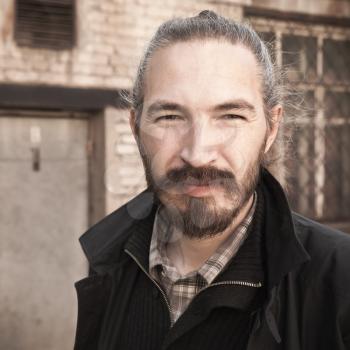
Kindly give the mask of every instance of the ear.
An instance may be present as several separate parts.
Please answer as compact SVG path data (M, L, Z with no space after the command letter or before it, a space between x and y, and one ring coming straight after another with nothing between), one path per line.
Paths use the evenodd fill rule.
M266 142L265 149L265 153L267 153L271 147L275 140L277 136L281 120L282 120L283 112L283 108L281 105L277 105L271 109L271 120L268 132L268 136Z
M136 113L134 109L132 109L130 110L129 119L129 124L131 128L133 135L136 141L138 140L137 130L136 123Z

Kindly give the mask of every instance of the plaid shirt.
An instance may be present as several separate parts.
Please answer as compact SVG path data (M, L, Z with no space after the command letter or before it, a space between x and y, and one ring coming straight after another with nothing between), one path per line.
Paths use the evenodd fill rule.
M252 220L257 202L255 192L253 204L249 212L245 218L232 234L224 241L214 253L197 271L193 271L185 275L180 275L169 259L166 252L166 245L169 240L176 239L177 233L169 226L161 206L157 209L150 247L149 262L149 271L152 277L160 283L167 295L170 306L172 325L178 319L185 310L194 296L202 289L210 284L226 265L235 255L247 236L247 229Z

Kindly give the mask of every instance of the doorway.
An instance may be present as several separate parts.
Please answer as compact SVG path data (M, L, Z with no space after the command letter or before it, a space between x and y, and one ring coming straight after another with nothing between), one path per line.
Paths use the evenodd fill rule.
M8 350L72 350L74 340L77 308L74 283L87 274L87 264L78 242L78 237L87 229L89 221L88 206L88 161L86 147L88 136L88 118L80 116L71 118L71 114L22 111L17 113L1 111L0 120L0 266L0 315L0 348Z

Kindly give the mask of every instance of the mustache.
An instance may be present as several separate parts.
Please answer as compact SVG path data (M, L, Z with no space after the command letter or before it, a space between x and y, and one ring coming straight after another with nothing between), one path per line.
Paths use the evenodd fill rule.
M232 190L236 188L236 179L233 173L226 170L221 170L214 167L198 167L196 168L189 165L182 166L184 167L169 170L161 181L158 185L161 189L166 189L172 187L195 185L198 186L222 186L229 190Z

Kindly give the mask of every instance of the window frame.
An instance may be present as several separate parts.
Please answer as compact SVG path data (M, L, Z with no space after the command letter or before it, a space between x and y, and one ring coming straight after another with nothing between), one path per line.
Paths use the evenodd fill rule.
M313 174L308 174L308 176L313 176L314 205L312 218L322 221L328 221L325 211L326 165L326 127L342 124L346 124L350 129L350 110L348 118L332 118L324 113L328 106L323 103L327 92L333 93L337 92L350 93L350 81L337 83L335 82L328 83L324 81L324 57L323 44L326 39L331 39L337 41L350 41L350 21L347 19L343 21L329 17L322 23L320 23L323 18L313 16L311 21L309 16L300 16L296 18L294 15L288 17L288 13L281 16L274 16L278 11L264 11L253 9L244 12L246 17L257 32L274 33L276 40L273 46L276 64L281 68L283 59L282 42L283 35L289 35L307 37L311 36L317 38L316 67L316 72L317 78L313 81L293 81L293 89L304 93L308 91L313 91L314 99L315 103L314 108L314 116L312 119L302 118L295 120L297 126L302 126L308 123L314 127L314 137L313 144L319 160L313 164ZM303 204L298 203L296 210L303 212L308 203ZM350 215L344 219L350 223Z

